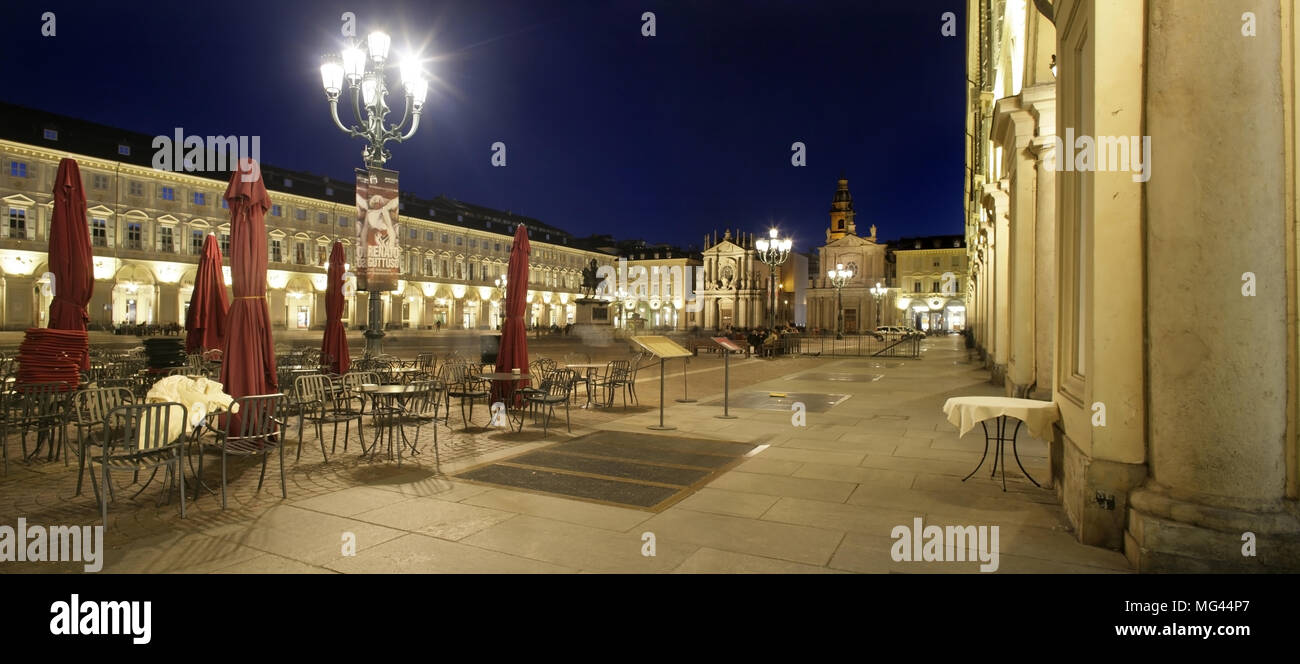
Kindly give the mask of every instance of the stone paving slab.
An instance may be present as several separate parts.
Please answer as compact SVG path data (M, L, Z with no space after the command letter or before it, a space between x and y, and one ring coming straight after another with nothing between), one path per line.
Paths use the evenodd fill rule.
M702 547L675 569L673 573L690 574L819 574L841 572L824 567L795 563L781 560Z

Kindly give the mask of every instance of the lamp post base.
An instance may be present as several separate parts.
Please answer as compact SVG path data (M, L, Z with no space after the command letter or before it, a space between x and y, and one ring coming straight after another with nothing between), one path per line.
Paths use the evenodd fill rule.
M365 356L369 358L377 357L383 354L382 340L385 335L382 322L382 301L380 292L370 290L368 304L368 326L364 334L366 341Z

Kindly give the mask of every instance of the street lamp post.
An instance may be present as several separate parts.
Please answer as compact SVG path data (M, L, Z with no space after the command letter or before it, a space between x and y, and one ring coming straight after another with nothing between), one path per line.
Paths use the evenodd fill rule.
M389 111L385 70L391 38L381 30L368 34L365 50L357 43L350 43L340 55L328 55L323 58L320 71L333 122L342 131L352 137L367 139L362 155L366 168L382 168L391 154L384 146L389 141L402 142L411 139L417 130L427 91L427 80L423 77L418 59L409 56L400 66L401 81L405 90L405 109L400 122L394 125L385 122ZM369 289L368 327L366 331L366 355L371 357L382 354L382 303L380 291ZM346 127L339 119L338 104L345 77L352 94L355 124ZM409 119L409 130L402 132Z
M769 238L761 238L754 243L760 260L769 267L769 286L771 299L769 309L769 329L775 329L775 320L776 306L778 299L776 293L775 279L776 269L788 259L792 245L792 238L779 238L777 229L771 228L769 232Z
M507 307L506 296L507 278L504 274L496 278L494 282L497 292L498 298L500 302L498 312L498 327L501 327L501 322L505 314L505 308Z
M843 319L842 296L842 289L845 284L853 275L852 270L845 269L843 264L837 264L835 270L828 270L827 275L832 286L836 289L837 299L837 316L836 339L843 339Z
M871 294L874 296L876 303L876 326L880 328L881 322L881 314L880 314L883 297L887 291L878 281L875 286L870 289Z

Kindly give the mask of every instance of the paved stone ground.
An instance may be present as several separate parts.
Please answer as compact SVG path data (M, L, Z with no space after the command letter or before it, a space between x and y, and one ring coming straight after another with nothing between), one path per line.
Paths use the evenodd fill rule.
M826 358L734 359L731 368L731 392L844 393L850 397L824 413L808 412L806 426L794 426L789 411L732 408L737 420L716 419L722 386L721 360L715 357L693 358L687 368L693 405L674 402L682 396L681 359L669 363L665 418L679 429L671 434L750 442L768 447L686 499L657 514L475 484L448 478L461 469L601 429L643 432L658 419L658 366L640 371L637 406L572 411L573 432L553 428L547 437L530 423L521 434L462 428L454 407L450 429L439 427L440 466L434 463L429 429L421 432L421 455L402 463L359 460L355 439L326 462L308 431L301 461L295 463L297 431L287 452L288 499L278 495L278 460L271 460L264 490L255 494L258 466L246 460L232 465L229 509L222 511L219 497L205 493L180 520L176 499L159 507L157 482L133 501L134 487L121 486L109 510L104 570L121 572L977 572L978 562L895 562L890 555L892 529L921 517L925 525L999 526L999 572L1124 572L1129 566L1120 553L1077 544L1051 489L1032 486L1012 463L1005 494L985 467L965 484L959 480L978 464L983 443L978 429L961 440L939 411L948 396L999 393L959 347L959 338L927 340L922 360ZM98 509L90 493L75 498L76 468L60 462L16 462L17 442L10 436L10 472L0 480L0 524L98 524ZM1047 445L1021 434L1020 455L1030 473L1041 481L1047 478ZM80 571L80 564L0 563L0 572ZM642 556L643 532L655 534L656 556ZM218 466L208 463L203 474L210 485L219 485ZM356 555L343 555L345 532L356 538ZM487 418L481 407L474 414L480 424Z

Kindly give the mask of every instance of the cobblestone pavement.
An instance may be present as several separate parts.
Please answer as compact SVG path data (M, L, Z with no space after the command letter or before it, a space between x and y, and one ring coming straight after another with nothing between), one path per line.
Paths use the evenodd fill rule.
M439 425L437 464L428 427L420 431L420 455L397 464L386 459L360 460L356 437L325 460L309 426L300 461L295 462L297 431L292 429L285 450L288 499L279 497L279 460L272 456L263 490L256 492L259 462L243 459L230 463L229 508L222 511L219 496L202 491L198 502L187 501L187 518L180 519L176 495L160 506L162 488L157 480L137 498L124 473L109 511L104 570L115 572L491 572L631 571L638 572L975 572L976 563L898 562L890 558L891 529L921 516L929 524L1001 525L1001 572L1110 572L1128 570L1122 554L1076 544L1052 490L1033 487L1015 470L1007 472L1008 492L982 472L965 484L957 481L978 463L981 443L974 434L960 440L938 410L945 398L957 394L998 394L984 371L967 361L955 338L927 341L922 359L825 358L731 359L732 396L773 391L847 394L850 398L822 413L808 412L806 426L793 426L790 411L733 407L737 420L716 419L724 372L717 356L692 358L686 368L693 403L681 405L683 361L668 362L665 416L684 435L767 444L761 452L680 503L656 514L480 485L448 478L466 467L599 430L643 431L658 419L658 365L647 366L638 377L639 406L571 410L572 433L561 422L545 436L530 421L521 433L461 426L459 410L453 405L450 428ZM19 461L16 435L9 435L10 472L0 479L0 525L96 525L100 516L87 479L84 495L75 497L76 462ZM1047 476L1045 443L1021 438L1020 452L1028 470L1041 480ZM0 572L78 572L81 563L0 563ZM203 480L215 489L221 483L217 458L207 457ZM643 532L656 533L656 556L642 556ZM474 419L484 425L488 416L480 404ZM356 543L355 556L343 549L348 536Z

